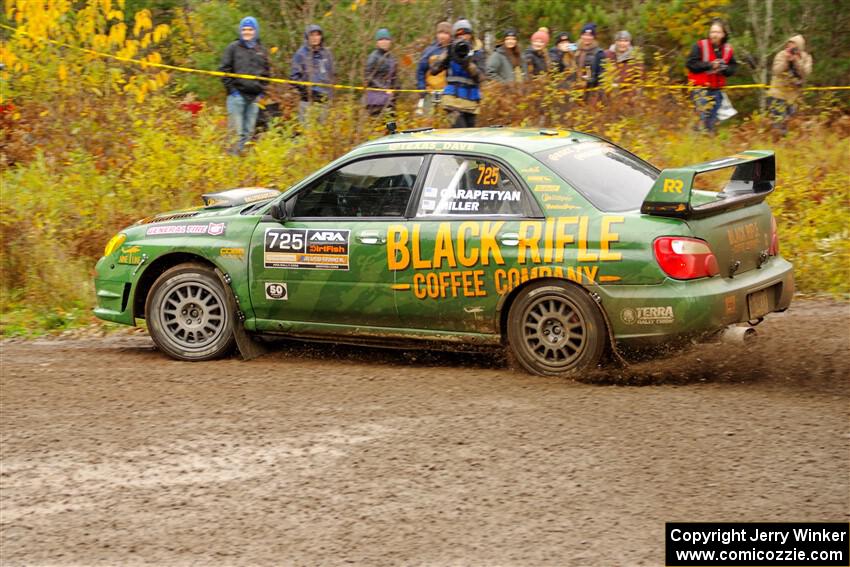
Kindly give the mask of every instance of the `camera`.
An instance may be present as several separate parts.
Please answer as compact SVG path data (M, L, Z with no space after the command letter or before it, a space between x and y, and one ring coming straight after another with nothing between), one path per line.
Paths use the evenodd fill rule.
M473 48L470 42L463 40L460 40L453 42L450 48L450 57L457 62L462 62L472 54Z
M799 54L799 48L795 47L790 48L790 52L792 55L796 55Z

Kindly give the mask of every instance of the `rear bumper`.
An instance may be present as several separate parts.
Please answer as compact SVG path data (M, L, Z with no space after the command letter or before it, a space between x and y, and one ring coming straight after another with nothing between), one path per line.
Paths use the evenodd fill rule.
M692 281L681 281L669 279L658 285L645 286L610 285L598 287L603 306L607 312L614 336L619 341L661 342L679 336L697 336L715 332L729 325L752 320L748 298L753 293L766 290L768 313L787 309L791 302L794 291L793 266L781 257L770 258L760 269L755 269L731 278L718 276Z

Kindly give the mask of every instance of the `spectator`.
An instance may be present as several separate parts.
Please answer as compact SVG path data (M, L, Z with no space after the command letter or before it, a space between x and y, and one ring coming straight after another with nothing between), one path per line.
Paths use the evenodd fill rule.
M368 56L365 70L366 86L383 89L399 89L398 68L398 63L395 57L389 52L392 42L391 33L385 28L380 28L376 34L376 49ZM393 92L366 90L366 106L370 116L377 116L386 110L393 114L395 107L395 93Z
M772 68L772 78L770 88L767 93L767 104L775 129L783 134L787 132L787 119L796 111L796 104L800 96L807 76L811 73L813 61L811 55L805 51L805 38L801 35L795 35L788 40L783 50L774 57Z
M737 66L732 46L728 42L729 33L723 21L715 18L710 25L708 38L699 40L693 47L686 64L689 71L688 76L689 82L697 87L690 93L700 118L700 126L704 131L713 132L717 121L717 114L723 99L722 89L725 85L727 77L734 75Z
M302 47L297 50L293 57L290 75L290 80L327 84L331 84L335 81L333 59L330 50L324 47L324 36L322 28L314 24L307 26L304 36L305 41ZM332 88L324 86L295 85L300 93L299 112L299 120L306 125L308 111L312 103L321 105L321 115L326 114L326 104L332 94Z
M432 111L439 97L439 92L446 88L446 69L437 74L432 74L429 70L430 66L441 52L445 51L451 42L451 24L446 21L442 21L437 24L435 41L426 48L421 57L417 69L417 89L423 90L427 89L429 93L421 93L416 112L420 115Z
M480 107L480 83L483 77L485 61L481 42L474 37L471 23L465 19L460 19L452 25L453 44L437 57L430 67L430 71L435 74L447 69L447 84L444 90L441 105L453 119L453 128L474 127Z
M510 28L504 32L502 43L498 45L487 61L486 75L488 79L504 83L519 83L523 81L525 77L524 69L522 63L522 55L519 48L517 39L518 37L516 29Z
M541 29L531 35L531 45L525 51L523 55L524 67L527 77L532 78L548 72L551 65L547 48L549 40L549 36L548 32Z
M253 135L259 110L257 102L265 93L266 83L262 80L230 77L222 78L227 94L226 104L228 115L228 125L239 139L230 153L240 153ZM268 53L260 42L259 25L254 17L246 17L241 20L238 30L239 38L231 43L225 48L219 70L223 72L266 77L270 76Z
M561 32L556 37L555 46L550 49L549 54L553 70L558 73L566 73L567 84L571 83L575 78L575 55L578 48L575 44L571 42L567 32Z
M613 79L615 86L637 82L642 76L643 66L639 58L639 52L633 47L631 34L625 30L621 30L615 36L615 41L605 53L608 60L609 69L615 74Z
M593 89L599 86L600 81L603 71L603 61L605 57L604 51L599 46L596 38L597 32L597 26L593 23L588 23L583 26L580 37L579 49L576 54L576 67L578 75L579 85L587 89ZM600 98L597 96L592 96L588 98L594 100Z

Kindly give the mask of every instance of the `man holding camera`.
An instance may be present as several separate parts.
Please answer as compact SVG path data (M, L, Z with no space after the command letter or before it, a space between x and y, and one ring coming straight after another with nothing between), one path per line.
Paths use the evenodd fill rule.
M484 74L485 56L481 42L474 38L471 23L465 19L460 19L452 25L452 44L440 54L430 66L430 72L435 75L445 70L447 71L446 84L440 104L453 118L452 127L459 128L474 127L479 110L481 97L480 86Z
M773 61L771 86L767 93L767 101L768 107L775 129L783 134L787 132L787 120L794 112L804 84L807 77L812 71L812 56L805 51L805 38L801 35L795 35L788 40L784 49L775 56Z
M708 39L702 39L697 42L692 49L686 64L688 71L688 79L697 88L692 91L691 95L699 114L702 128L709 132L713 132L718 119L717 115L723 99L722 89L725 85L727 77L734 75L737 67L732 46L728 42L729 33L724 22L715 18L710 25Z

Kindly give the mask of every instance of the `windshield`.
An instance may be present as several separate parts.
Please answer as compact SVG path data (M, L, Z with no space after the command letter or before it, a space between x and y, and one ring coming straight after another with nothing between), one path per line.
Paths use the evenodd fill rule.
M626 151L606 142L599 141L574 144L537 153L536 157L581 193L598 209L605 212L618 212L639 209L658 175L658 171L652 166Z

